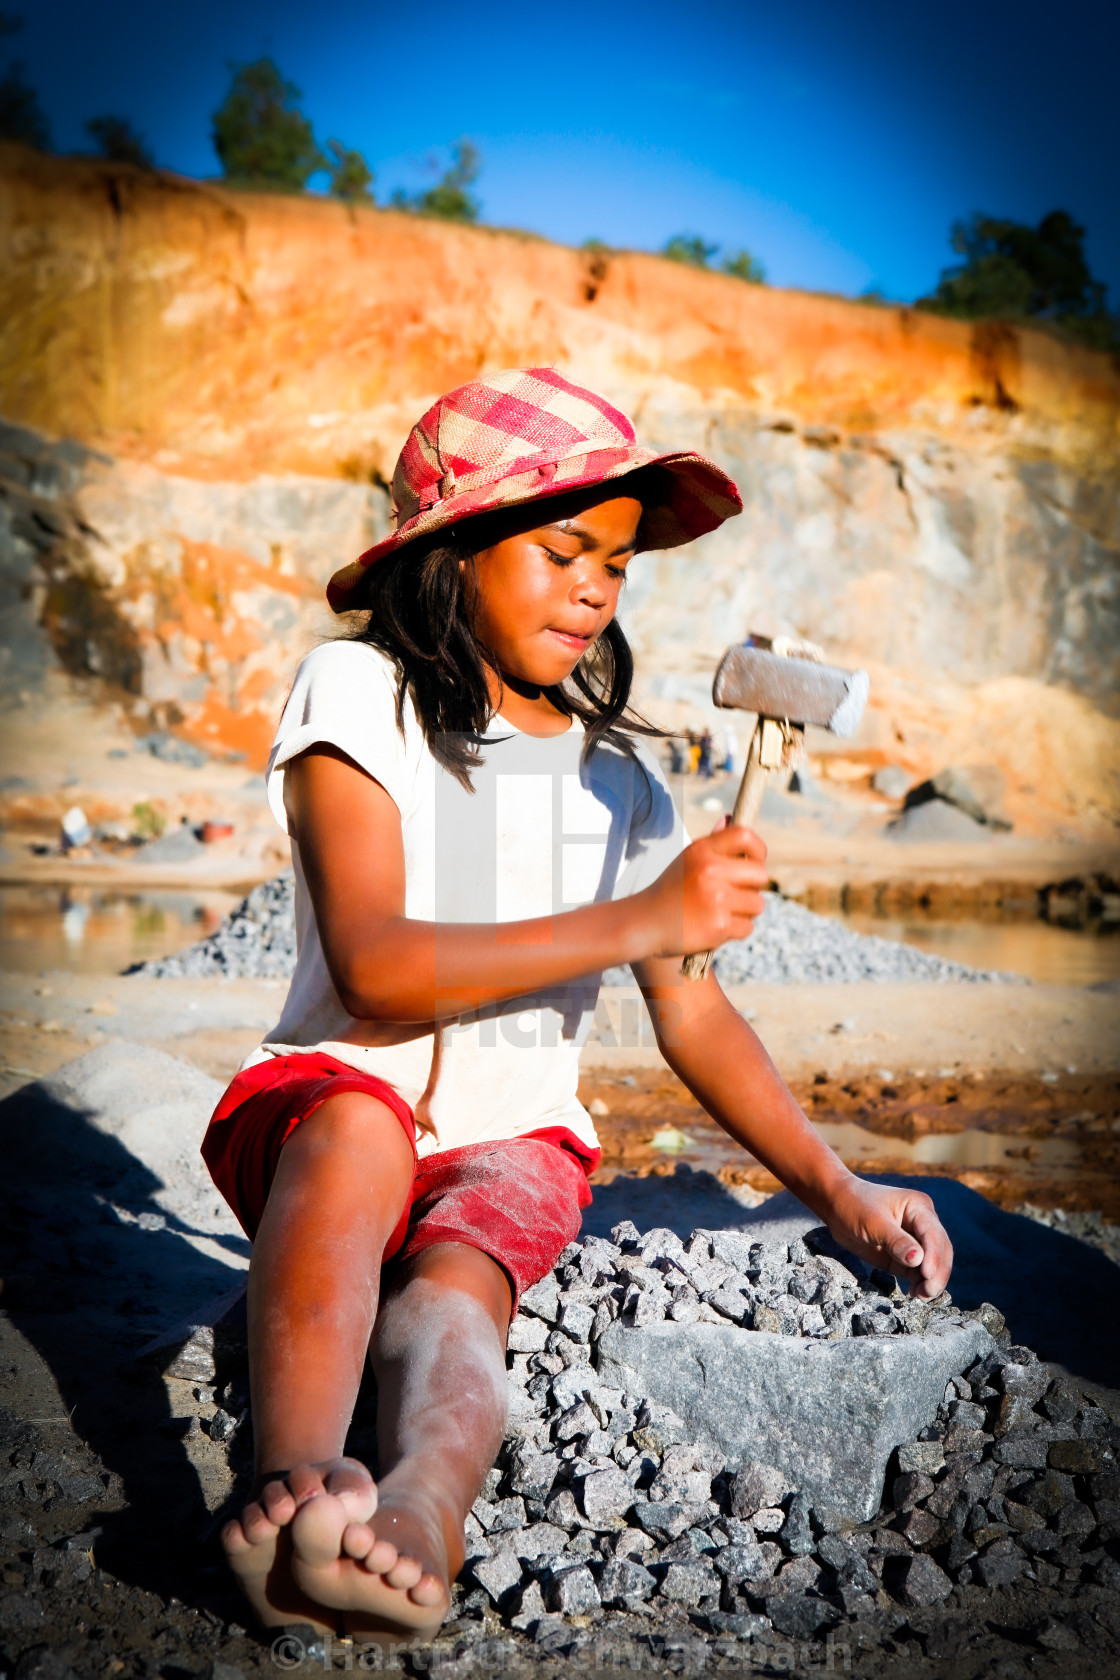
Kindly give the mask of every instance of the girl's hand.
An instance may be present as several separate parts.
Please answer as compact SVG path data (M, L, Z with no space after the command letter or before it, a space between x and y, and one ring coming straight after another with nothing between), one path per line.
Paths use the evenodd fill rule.
M765 864L767 848L757 834L743 827L728 827L725 818L711 835L694 841L645 893L638 895L633 902L643 901L643 917L651 913L657 944L651 956L677 956L716 948L728 940L748 937L764 907L761 893L770 879Z
M834 1239L864 1260L907 1281L914 1297L931 1300L947 1287L954 1255L948 1235L941 1224L931 1198L923 1192L893 1186L873 1185L852 1176L835 1191L825 1221Z

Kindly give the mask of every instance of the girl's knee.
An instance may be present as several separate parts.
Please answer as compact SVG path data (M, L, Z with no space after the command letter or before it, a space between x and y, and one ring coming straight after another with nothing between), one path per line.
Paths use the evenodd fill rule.
M365 1091L348 1090L327 1098L298 1123L285 1142L284 1152L312 1156L339 1153L356 1165L364 1155L374 1155L386 1167L397 1160L410 1171L414 1160L413 1144L401 1120L392 1108Z
M404 1296L413 1285L433 1285L438 1289L470 1296L485 1309L504 1338L511 1315L513 1296L509 1278L503 1267L487 1253L466 1243L447 1241L429 1245L394 1266L395 1275L384 1292L386 1296Z

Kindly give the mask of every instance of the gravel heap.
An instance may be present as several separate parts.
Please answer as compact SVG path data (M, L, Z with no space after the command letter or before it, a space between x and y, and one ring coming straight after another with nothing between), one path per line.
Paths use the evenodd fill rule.
M749 941L728 942L716 955L715 971L727 985L749 981L771 984L877 981L922 981L1019 982L1021 977L955 963L901 943L856 933L834 918L822 916L773 894L766 894L766 909ZM289 978L295 966L293 878L290 870L254 889L211 936L168 957L140 965L129 971L156 977ZM633 980L627 968L611 968L604 973L604 984L628 984Z
M667 1230L641 1234L627 1221L602 1238L569 1244L551 1275L525 1293L510 1336L511 1419L500 1456L467 1522L467 1563L455 1589L449 1634L462 1634L467 1616L492 1617L543 1642L572 1643L571 1617L598 1619L605 1605L621 1638L639 1617L645 1637L674 1626L737 1639L822 1637L847 1619L872 1618L880 1635L905 1623L908 1611L939 1605L957 1585L993 1588L1027 1580L1069 1590L1088 1582L1114 1595L1120 1584L1120 1480L1115 1463L1120 1423L1059 1381L1027 1348L1013 1347L995 1308L977 1313L1001 1344L948 1386L936 1422L896 1453L880 1513L857 1527L815 1510L779 1469L754 1462L729 1475L721 1453L687 1438L683 1423L668 1408L600 1384L591 1360L594 1341L616 1316L626 1324L707 1318L810 1336L900 1333L955 1313L950 1302L908 1303L892 1278L834 1260L824 1231L789 1245L752 1243L741 1233L695 1231L685 1244Z
M295 968L296 952L293 873L290 869L253 889L212 935L165 958L135 965L127 971L157 978L290 978Z
M722 983L851 983L863 981L914 982L924 981L1013 982L1021 978L996 971L980 970L927 953L906 944L855 932L835 918L818 915L801 905L767 893L765 911L749 940L730 942L719 949L713 966Z

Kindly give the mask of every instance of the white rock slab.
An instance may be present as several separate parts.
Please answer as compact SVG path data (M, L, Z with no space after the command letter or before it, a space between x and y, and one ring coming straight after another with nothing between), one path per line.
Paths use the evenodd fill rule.
M751 1459L776 1466L816 1505L858 1522L870 1518L879 1507L887 1464L893 1450L933 1422L946 1383L991 1349L993 1340L978 1322L968 1322L920 1335L902 1335L824 1342L703 1323L684 1325L665 1323L632 1330L615 1324L599 1339L597 1363L602 1381L669 1405L686 1424L691 1439L720 1448L732 1471Z

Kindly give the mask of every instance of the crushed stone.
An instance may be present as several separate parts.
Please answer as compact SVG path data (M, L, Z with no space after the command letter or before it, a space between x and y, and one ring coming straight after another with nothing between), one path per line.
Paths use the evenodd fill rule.
M749 940L728 942L716 953L715 970L723 984L751 982L767 984L889 982L1028 983L1021 976L974 968L921 951L905 944L855 932L834 918L822 916L775 894L766 894L766 908ZM210 936L167 957L135 966L131 971L154 977L290 978L296 958L293 876L289 870L255 888ZM632 984L629 968L606 969L603 978L605 985Z
M962 1316L946 1295L933 1304L910 1300L895 1280L842 1253L823 1228L794 1243L753 1242L742 1232L694 1231L686 1243L666 1229L641 1233L627 1220L603 1237L568 1244L552 1273L525 1293L508 1342L512 1410L503 1449L466 1523L467 1562L455 1590L450 1620L457 1627L473 1613L543 1638L572 1638L571 1621L607 1608L643 1617L649 1631L686 1613L693 1629L737 1641L780 1636L819 1639L895 1606L935 1605L964 1588L1037 1584L1113 1592L1120 1584L1117 1452L1120 1421L1049 1372L1031 1350L1013 1345L994 1306ZM603 1387L594 1365L594 1343L609 1323L644 1324L671 1316L693 1323L697 1316L799 1336L919 1333L933 1322L978 1317L997 1340L991 1351L948 1385L935 1422L896 1451L878 1515L858 1526L816 1509L773 1467L754 1463L731 1474L718 1451L688 1439L680 1418L648 1398Z
M498 1458L465 1524L466 1558L440 1633L410 1652L410 1672L492 1673L514 1664L547 1680L582 1669L693 1674L727 1668L788 1672L793 1652L810 1669L845 1668L854 1652L865 1680L912 1675L919 1648L933 1661L975 1654L987 1673L1025 1673L1022 1655L1073 1652L1086 1669L1107 1673L1120 1650L1120 1415L1012 1343L994 1308L979 1309L996 1345L947 1387L933 1423L894 1452L877 1514L855 1526L817 1508L775 1467L757 1462L730 1472L716 1451L692 1440L670 1409L600 1383L593 1346L604 1324L634 1313L640 1298L662 1315L694 1294L702 1310L751 1286L794 1314L779 1327L792 1336L818 1333L796 1319L814 1269L826 1257L853 1317L871 1301L891 1306L895 1335L918 1329L893 1280L845 1260L846 1285L821 1232L792 1243L754 1242L743 1231L641 1232L628 1222L566 1247L553 1271L524 1294L507 1355L511 1410ZM163 1667L263 1674L262 1651L276 1633L246 1635L249 1613L216 1563L200 1596L126 1584L133 1568L122 1553L111 1576L96 1555L106 1515L125 1502L122 1481L76 1441L50 1443L0 1411L0 1471L8 1500L0 1532L0 1628L7 1667L23 1680L49 1672L90 1672L91 1641L109 1626L133 1676ZM190 1389L197 1416L179 1417L228 1461L235 1488L210 1530L247 1495L252 1434L244 1335L223 1338L223 1373ZM315 1667L331 1653L308 1629L295 1629ZM353 1432L349 1450L376 1463L373 1432L365 1448ZM357 1645L362 1667L380 1666L375 1648ZM958 1316L946 1298L934 1310Z
M157 978L290 978L295 969L296 951L293 874L290 869L254 888L230 913L213 934L165 958L135 965L127 971Z

